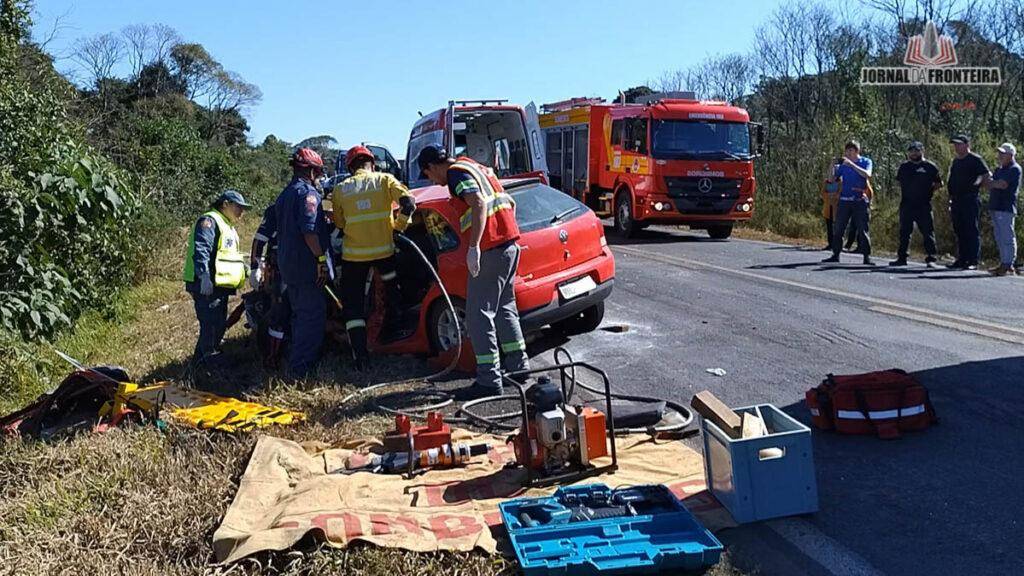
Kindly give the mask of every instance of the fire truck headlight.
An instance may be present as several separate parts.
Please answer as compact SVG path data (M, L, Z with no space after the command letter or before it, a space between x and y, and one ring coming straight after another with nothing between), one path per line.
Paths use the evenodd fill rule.
M655 210L659 211L663 210L663 203L659 202L658 202L654 204L654 206Z
M739 208L744 212L748 212L751 210L751 206L749 203L745 203Z

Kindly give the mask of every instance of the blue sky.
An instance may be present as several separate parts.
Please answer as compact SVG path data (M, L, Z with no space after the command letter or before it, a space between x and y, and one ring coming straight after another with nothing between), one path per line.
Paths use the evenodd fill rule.
M47 36L56 18L63 16L61 30L48 47L55 54L66 55L77 38L117 30L134 23L164 23L176 29L185 40L200 43L225 66L262 88L263 102L249 113L250 139L258 143L269 133L294 143L311 135L330 134L346 147L364 140L386 144L399 157L404 157L408 132L418 115L443 107L449 99L508 98L518 103L555 101L575 96L613 96L619 90L658 78L663 72L687 67L707 56L749 49L755 30L781 2L777 0L606 2L564 2L527 0L519 2L327 2L252 0L247 1L39 0L35 10L36 38ZM60 61L58 68L70 68L70 61ZM629 20L641 12L647 19Z

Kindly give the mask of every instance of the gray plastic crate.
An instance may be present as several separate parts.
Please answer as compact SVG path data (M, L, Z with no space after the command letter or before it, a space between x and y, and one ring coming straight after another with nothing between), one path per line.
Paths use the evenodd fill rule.
M737 523L745 523L772 518L816 512L819 508L810 429L769 403L757 405L770 433L766 436L744 439L732 439L712 422L701 418L706 478L710 490L731 514ZM755 406L736 409L737 413L754 412Z

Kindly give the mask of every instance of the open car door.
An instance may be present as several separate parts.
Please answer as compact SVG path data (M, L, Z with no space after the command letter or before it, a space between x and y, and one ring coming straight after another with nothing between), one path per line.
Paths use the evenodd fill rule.
M545 180L548 179L548 170L546 159L543 134L540 129L537 108L534 102L531 101L525 108L528 146L531 154L531 162L533 171L539 171L543 172Z

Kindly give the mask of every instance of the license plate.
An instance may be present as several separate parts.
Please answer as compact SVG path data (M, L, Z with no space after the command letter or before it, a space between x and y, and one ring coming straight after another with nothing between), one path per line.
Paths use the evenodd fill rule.
M570 300L585 294L596 288L596 283L590 276L586 276L570 282L559 287L559 291L562 298L566 300Z

